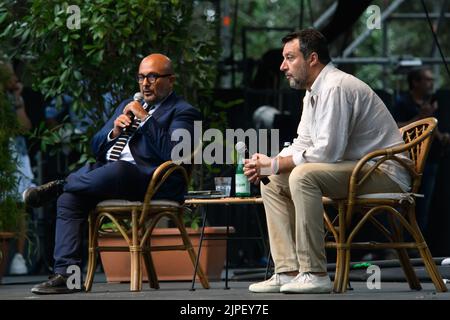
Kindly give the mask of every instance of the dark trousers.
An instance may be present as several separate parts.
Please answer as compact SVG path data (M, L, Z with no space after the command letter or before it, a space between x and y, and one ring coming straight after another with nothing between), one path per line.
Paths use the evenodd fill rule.
M73 265L81 266L82 227L88 216L89 211L93 209L98 202L107 199L124 199L134 201L143 200L150 178L142 173L134 164L123 161L118 161L105 164L101 163L90 164L86 165L68 176L64 188L64 193L57 199L57 214L54 256L55 260L54 272L57 273L65 274L68 266ZM164 198L164 193L159 195Z
M436 180L438 172L439 166L438 162L428 161L425 165L420 188L418 192L424 195L423 199L422 197L417 199L416 213L417 221L421 229L422 233L427 234L428 232L428 224L430 216L431 205L432 203Z

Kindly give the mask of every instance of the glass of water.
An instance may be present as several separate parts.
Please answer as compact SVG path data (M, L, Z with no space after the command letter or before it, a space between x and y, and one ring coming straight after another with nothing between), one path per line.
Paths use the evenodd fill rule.
M232 178L230 177L216 177L214 178L215 186L215 190L218 191L224 195L224 196L229 197L231 193L231 188Z

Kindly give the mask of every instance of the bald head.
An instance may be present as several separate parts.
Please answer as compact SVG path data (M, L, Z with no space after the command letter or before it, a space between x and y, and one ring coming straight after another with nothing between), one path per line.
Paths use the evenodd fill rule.
M139 68L139 74L144 80L139 83L141 92L144 94L144 99L147 103L152 104L160 102L172 92L175 79L171 60L163 54L156 53L146 56L141 62ZM147 78L148 75L152 75L154 78Z
M144 63L146 65L150 65L156 69L154 70L159 69L158 73L163 74L174 74L171 59L166 56L162 54L156 53L155 54L151 54L144 58L141 62L141 67Z

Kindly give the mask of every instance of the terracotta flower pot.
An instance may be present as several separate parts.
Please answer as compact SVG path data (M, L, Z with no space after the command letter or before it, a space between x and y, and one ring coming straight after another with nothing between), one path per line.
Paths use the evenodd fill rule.
M152 256L158 278L159 281L170 280L192 280L194 268L188 255L187 251L154 251ZM222 270L224 266L226 253L226 240L213 240L203 239L200 263L209 280L220 280ZM105 274L108 282L130 282L130 256L128 252L101 252L100 254ZM177 228L159 228L154 230L151 239L152 246L173 245L183 244ZM105 237L103 236L99 238L99 246L117 246L126 245L121 236L111 236ZM205 238L223 238L226 234L226 227L205 227ZM198 252L198 248L200 236L200 230L188 229L187 230L196 253ZM142 261L143 273L143 279L147 282L147 275L144 264ZM230 226L230 233L234 232L234 228Z

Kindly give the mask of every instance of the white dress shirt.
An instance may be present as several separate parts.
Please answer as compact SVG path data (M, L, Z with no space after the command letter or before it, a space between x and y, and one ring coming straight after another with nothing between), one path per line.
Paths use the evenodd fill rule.
M128 140L124 148L121 153L119 160L127 161L136 164L135 160L132 155L129 146L129 142L134 134L133 132L133 134ZM157 103L159 104L154 105L154 108L150 109L148 113L150 117L148 117L143 121L139 124L139 127L142 127L146 122L152 115L161 104L163 102ZM114 143L108 150L106 154L106 159L109 159L110 154L114 145ZM111 135L113 130L111 130L107 137L108 142L117 139L120 135L113 139L110 138ZM148 107L147 103L143 104L144 109Z
M285 157L292 155L295 165L308 162L315 163L334 163L347 160L356 161L374 150L388 148L404 143L395 121L382 101L369 86L357 78L338 69L329 63L321 71L311 87L311 91L307 90L303 102L303 109L301 119L297 131L298 135L291 145L280 152L279 156ZM405 191L410 190L410 178L406 170L400 165L393 161L387 161L378 167L383 171Z

